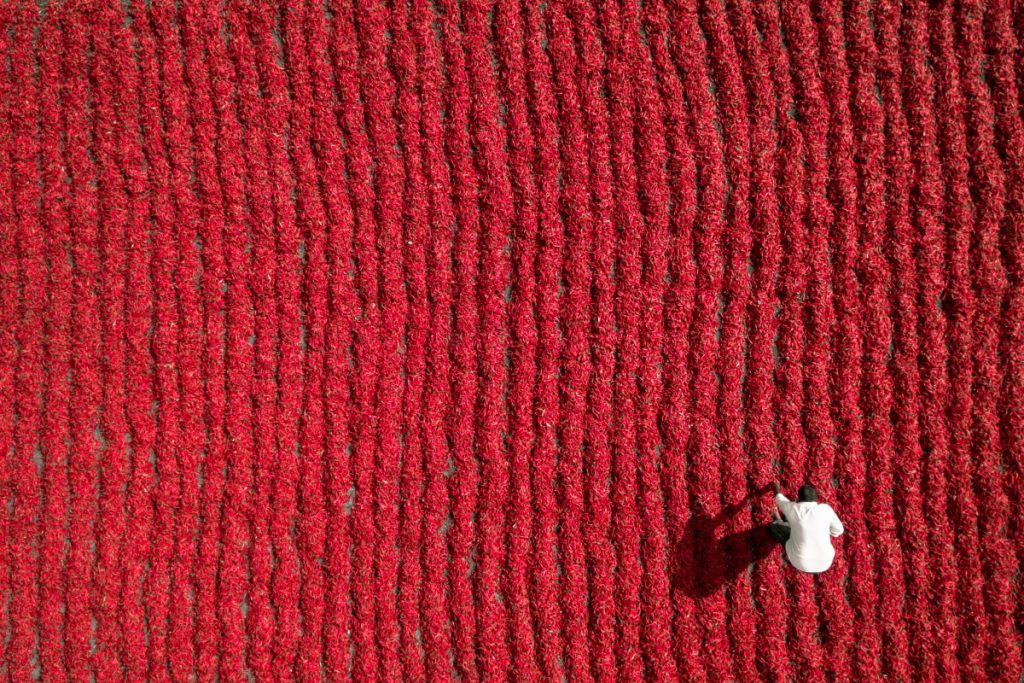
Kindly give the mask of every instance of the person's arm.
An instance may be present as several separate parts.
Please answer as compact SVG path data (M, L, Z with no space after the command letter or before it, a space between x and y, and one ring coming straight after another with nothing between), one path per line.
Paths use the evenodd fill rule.
M838 537L844 533L844 528L842 523L839 519L837 515L831 507L829 507L832 518L829 525L829 532L832 537Z
M785 519L789 521L789 514L792 509L793 504L785 495L781 493L781 486L777 480L772 482L771 486L775 493L775 502L779 510Z
M780 492L777 492L775 496L775 502L783 516L788 520L790 519L790 513L794 504L786 496Z

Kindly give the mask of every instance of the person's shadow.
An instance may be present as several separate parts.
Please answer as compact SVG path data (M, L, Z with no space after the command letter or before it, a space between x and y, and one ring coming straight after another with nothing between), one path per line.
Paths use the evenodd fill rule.
M690 597L699 598L706 597L721 590L727 584L733 581L753 564L767 557L779 546L767 531L767 522L753 525L749 520L749 502L753 496L765 492L767 488L748 495L738 503L727 506L714 518L704 514L693 514L676 546L673 555L673 586ZM723 529L731 519L745 512L744 523L747 528L735 532L723 534Z

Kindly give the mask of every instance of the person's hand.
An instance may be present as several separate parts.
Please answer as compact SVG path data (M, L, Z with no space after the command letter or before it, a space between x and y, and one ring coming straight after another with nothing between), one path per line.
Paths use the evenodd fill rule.
M771 485L772 489L777 496L781 491L781 487L778 481L773 481Z

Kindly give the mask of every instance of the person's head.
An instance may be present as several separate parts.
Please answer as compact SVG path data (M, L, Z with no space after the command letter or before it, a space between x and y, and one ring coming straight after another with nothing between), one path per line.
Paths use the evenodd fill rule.
M818 493L814 486L806 484L801 486L798 492L798 502L817 502L818 498Z

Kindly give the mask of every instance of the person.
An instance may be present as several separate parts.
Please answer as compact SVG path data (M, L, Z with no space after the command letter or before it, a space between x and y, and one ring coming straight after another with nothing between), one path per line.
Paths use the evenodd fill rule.
M774 538L784 544L787 557L795 569L809 573L820 573L826 571L832 564L836 554L830 540L843 534L844 528L835 511L828 504L818 504L818 492L810 483L800 487L797 501L793 502L784 495L778 482L773 482L776 506L773 510L773 520L769 526L769 531Z

